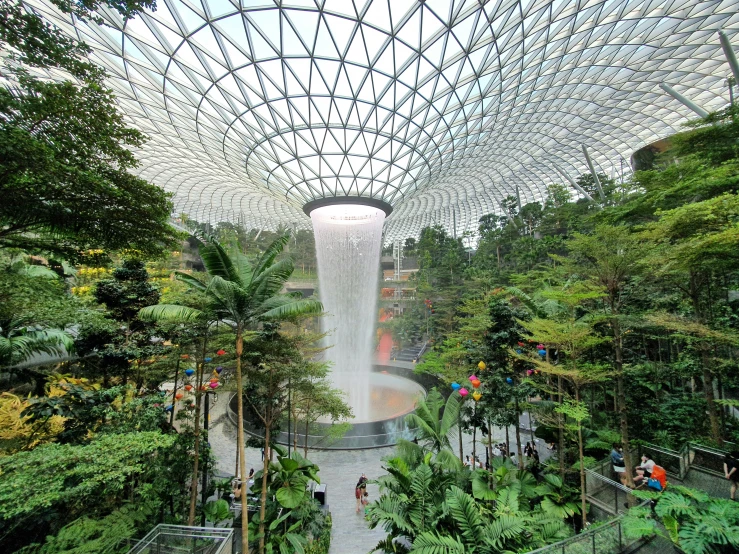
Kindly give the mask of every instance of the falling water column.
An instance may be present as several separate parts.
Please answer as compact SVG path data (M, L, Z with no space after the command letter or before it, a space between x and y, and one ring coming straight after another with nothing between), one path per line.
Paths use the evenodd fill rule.
M330 332L327 343L334 346L326 351L326 359L332 363L332 380L335 387L345 392L357 422L366 421L369 415L369 379L373 361L374 339L382 232L386 211L375 206L355 204L331 204L317 207L306 206L305 211L310 214L313 223L317 255L320 297L328 316L323 320L324 330Z

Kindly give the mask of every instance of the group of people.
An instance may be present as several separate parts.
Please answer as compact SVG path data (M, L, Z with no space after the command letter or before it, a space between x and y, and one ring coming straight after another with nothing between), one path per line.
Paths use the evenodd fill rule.
M508 446L504 443L493 444L492 451L493 457L498 457L509 458L514 465L518 465L518 460L515 452L508 452ZM538 465L540 461L537 448L535 442L527 442L522 454L529 459L529 465ZM474 460L471 460L470 456L466 454L464 465L471 468L490 469L489 460L483 465L478 456L474 456Z
M641 457L641 463L635 467L635 473L632 478L634 486L638 488L645 485L649 488L658 491L662 491L667 487L666 470L654 462L649 455L645 453ZM625 463L622 446L619 444L614 444L611 453L611 460L614 472L618 475L620 481L624 486L628 486L626 474L627 469Z

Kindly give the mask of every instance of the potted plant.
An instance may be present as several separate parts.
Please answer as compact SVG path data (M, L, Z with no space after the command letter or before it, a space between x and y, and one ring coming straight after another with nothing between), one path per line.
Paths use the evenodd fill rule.
M701 554L709 552L719 554L739 552L739 503L728 499L712 497L704 492L680 486L671 485L669 489L661 493L635 490L633 494L639 498L652 501L653 508L642 506L631 508L623 522L624 531L627 537L637 539L661 536L671 541L677 551L689 554Z

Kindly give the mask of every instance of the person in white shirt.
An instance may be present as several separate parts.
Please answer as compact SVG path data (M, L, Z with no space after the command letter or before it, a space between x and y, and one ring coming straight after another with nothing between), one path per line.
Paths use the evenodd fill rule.
M648 455L644 454L641 458L641 464L638 466L636 468L637 475L633 478L634 482L637 486L650 477L653 469L655 465L655 463Z

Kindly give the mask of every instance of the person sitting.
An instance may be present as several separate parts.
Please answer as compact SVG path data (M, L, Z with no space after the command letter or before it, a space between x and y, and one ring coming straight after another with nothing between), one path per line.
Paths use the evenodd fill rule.
M626 470L624 458L622 452L622 447L618 444L614 443L613 448L610 455L613 467L613 471L618 475L620 482L624 485L626 485Z
M636 487L641 485L648 480L652 473L655 463L647 454L643 454L641 458L641 464L636 467L636 475L633 479Z

